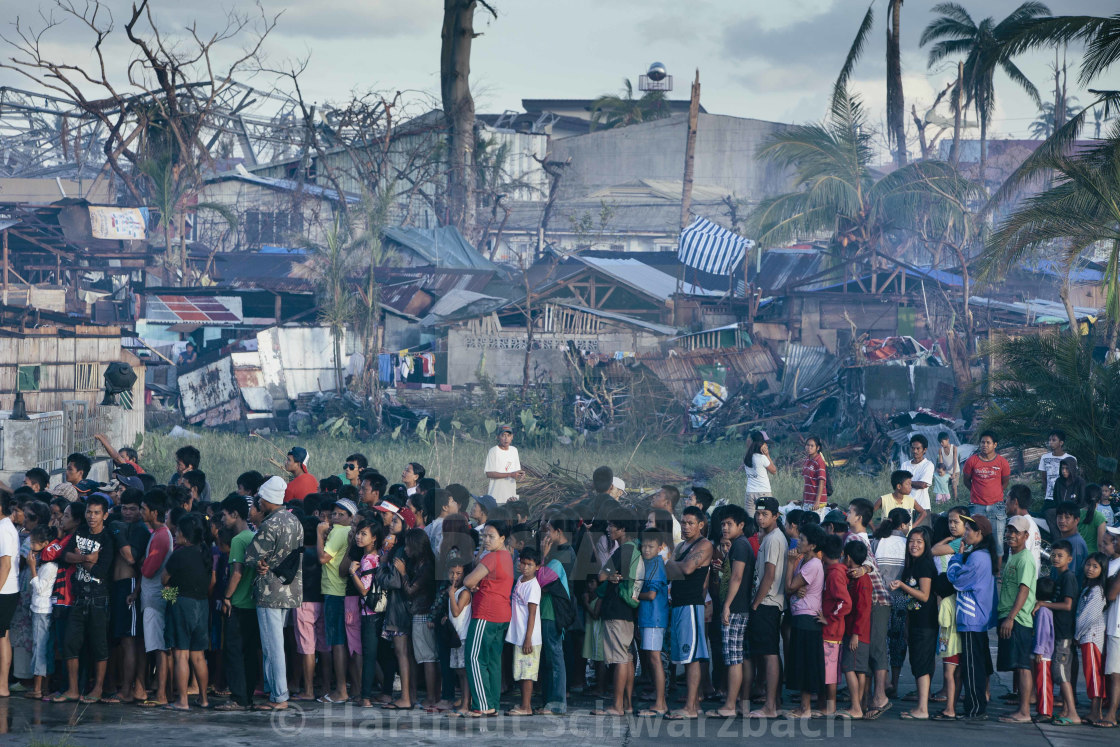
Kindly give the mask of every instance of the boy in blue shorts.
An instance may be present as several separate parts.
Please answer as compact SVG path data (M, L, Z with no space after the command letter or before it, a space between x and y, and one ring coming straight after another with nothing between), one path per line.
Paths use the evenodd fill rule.
M645 576L640 594L638 611L639 649L645 670L651 674L655 690L655 702L651 708L640 710L639 716L664 716L668 711L665 695L665 676L661 661L661 653L669 617L668 582L660 553L665 545L666 539L662 533L652 529L644 529L640 536L640 548L645 567Z

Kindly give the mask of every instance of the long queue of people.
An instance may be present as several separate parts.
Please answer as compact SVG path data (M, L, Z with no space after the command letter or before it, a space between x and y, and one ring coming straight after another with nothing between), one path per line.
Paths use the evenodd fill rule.
M177 710L278 711L297 699L480 719L504 712L516 716L565 714L570 692L599 699L593 716L878 719L902 700L901 719L938 721L987 718L993 670L1015 672L1014 709L1000 721L1115 726L1120 686L1120 528L1104 527L1091 554L1074 540L1083 508L1065 500L1054 509L1061 536L1052 543L1049 574L1043 571L1037 524L1016 507L1030 506L1030 488L1015 486L1007 499L1004 561L992 520L967 505L927 514L908 502L915 474L899 469L879 502L854 497L844 509L828 506L829 486L807 485L804 506L782 506L763 490L748 491L746 505L718 504L706 488L665 486L640 508L625 500L609 466L597 469L588 492L542 510L534 522L524 502L471 494L461 483L442 486L412 462L394 486L359 453L348 457L338 478L310 479L307 450L297 447L287 454L292 481L246 471L226 498L212 501L197 449L180 449L176 475L161 485L126 459L111 489L89 483L82 454L67 460L74 498L48 494L30 471L26 487L0 498L0 697L16 689L49 702L116 703ZM1076 698L1078 669L1084 676L1090 709L1082 719ZM898 679L908 659L916 691L901 698ZM513 479L520 465L486 470L491 479ZM668 694L683 685L683 705L671 710ZM989 630L999 640L995 667L990 657ZM792 703L783 704L783 688L797 693ZM940 667L942 689L930 687Z

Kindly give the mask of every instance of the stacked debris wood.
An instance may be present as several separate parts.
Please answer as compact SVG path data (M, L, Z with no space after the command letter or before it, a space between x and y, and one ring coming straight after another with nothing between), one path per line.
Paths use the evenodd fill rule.
M528 504L531 517L539 519L549 507L570 505L589 493L592 487L591 476L562 466L558 462L539 467L521 462L525 475L518 480L518 498ZM648 509L649 498L664 484L684 485L690 482L690 477L665 467L643 469L632 466L616 469L615 474L625 481L627 488L626 495L619 501L625 505Z

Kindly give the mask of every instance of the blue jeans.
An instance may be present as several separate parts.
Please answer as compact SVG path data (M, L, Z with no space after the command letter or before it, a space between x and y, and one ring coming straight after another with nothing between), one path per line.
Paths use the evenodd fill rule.
M289 610L285 608L265 608L257 607L257 614L263 658L263 668L266 687L270 694L270 702L279 703L286 702L289 698L286 676L286 665L283 630L286 616Z
M563 651L564 631L558 628L554 620L541 620L542 641L543 645L542 654L547 663L548 673L544 683L545 708L550 709L553 713L560 714L566 713L566 663Z
M50 633L51 613L32 613L32 676L47 676L53 672L54 657L50 653L49 645L51 638Z
M995 540L997 557L1002 558L1004 536L1007 520L1005 503L1001 502L987 506L976 504L971 505L972 515L984 515L990 522Z

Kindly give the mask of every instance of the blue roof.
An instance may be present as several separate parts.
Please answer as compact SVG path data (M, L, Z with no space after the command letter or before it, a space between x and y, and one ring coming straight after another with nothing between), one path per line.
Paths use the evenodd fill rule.
M1065 271L1061 264L1052 260L1042 259L1021 261L1016 268L1023 271L1047 275L1064 279ZM1104 279L1104 272L1090 267L1076 267L1070 271L1070 278L1071 282L1092 283L1101 283Z

